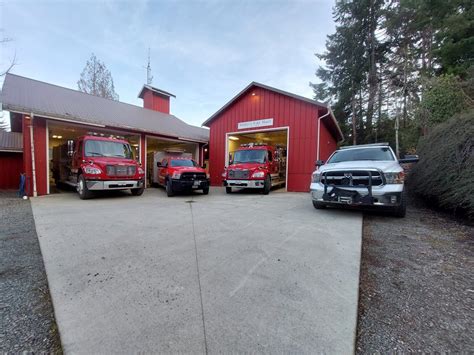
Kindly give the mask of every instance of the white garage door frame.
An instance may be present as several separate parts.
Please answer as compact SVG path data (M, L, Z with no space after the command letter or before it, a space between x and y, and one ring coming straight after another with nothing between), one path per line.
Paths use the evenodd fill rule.
M228 132L226 133L225 146L225 150L224 165L226 168L229 164L229 136L235 135L246 134L251 133L252 134L264 132L281 131L287 130L287 142L286 147L287 151L286 158L286 170L285 189L287 192L288 182L288 171L289 161L288 161L290 146L289 148L290 126L284 126L282 127L277 127L265 129L249 130L244 131Z

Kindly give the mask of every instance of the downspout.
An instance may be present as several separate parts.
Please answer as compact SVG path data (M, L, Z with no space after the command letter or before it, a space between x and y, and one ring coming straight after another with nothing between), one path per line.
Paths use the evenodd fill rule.
M317 124L318 136L317 153L317 160L320 160L320 129L321 119L325 118L326 117L332 113L331 109L329 108L328 107L328 112L322 116L318 118L318 126Z
M34 138L33 134L34 136L33 123L34 115L32 112L30 115L30 141L31 149L32 169L33 190L33 197L37 197L36 173L35 159Z

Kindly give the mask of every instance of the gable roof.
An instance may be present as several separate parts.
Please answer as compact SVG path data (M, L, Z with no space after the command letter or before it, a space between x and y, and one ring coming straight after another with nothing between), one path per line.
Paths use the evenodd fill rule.
M205 121L202 125L208 127L211 122L229 107L241 97L245 93L253 87L258 87L290 97L294 98L294 99L306 102L324 109L330 114L329 116L334 126L338 136L339 136L338 140L343 140L343 134L336 119L333 114L329 105L328 104L311 99L292 93L279 89L260 83L253 81L229 101L215 113Z
M23 150L23 146L22 133L10 132L0 130L0 152L22 152Z
M129 104L88 94L83 92L8 73L5 78L0 99L4 110L22 113L33 113L38 116L62 119L79 123L102 125L108 127L162 135L170 137L202 142L209 142L209 129L189 125L175 116Z
M176 98L176 96L175 95L163 90L157 88L147 84L145 84L142 88L138 96L139 98L143 99L144 91L146 89L147 89L158 94L170 97L172 97Z

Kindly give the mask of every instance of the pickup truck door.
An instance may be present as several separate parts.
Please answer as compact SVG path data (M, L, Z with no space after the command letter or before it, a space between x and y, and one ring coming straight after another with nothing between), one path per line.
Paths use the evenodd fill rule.
M167 159L163 159L161 163L161 167L158 168L158 183L162 185L165 185L165 180L167 173L168 160Z

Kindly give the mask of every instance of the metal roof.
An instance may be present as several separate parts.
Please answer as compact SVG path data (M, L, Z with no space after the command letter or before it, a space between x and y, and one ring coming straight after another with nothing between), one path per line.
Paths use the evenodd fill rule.
M23 144L22 133L10 132L0 130L0 152L23 152Z
M202 126L209 127L209 123L213 120L218 116L236 101L241 96L251 88L254 87L258 87L281 94L287 96L291 97L295 99L309 103L319 107L327 109L330 113L330 116L334 124L339 135L341 140L345 139L344 138L342 132L328 104L311 99L292 93L279 89L260 83L253 81L235 96L221 108L203 123Z
M158 94L170 97L172 97L176 98L176 96L175 95L163 90L157 88L147 84L145 84L141 90L138 96L138 97L143 99L144 90L147 89Z
M3 104L3 109L8 111L24 113L33 113L38 116L42 116L53 119L55 118L80 123L104 126L161 135L193 141L208 142L209 138L209 129L189 125L175 116L121 102L99 97L67 88L8 73L5 78L0 100Z

